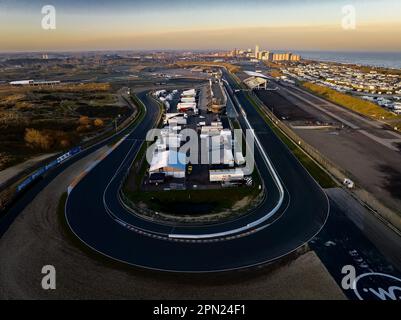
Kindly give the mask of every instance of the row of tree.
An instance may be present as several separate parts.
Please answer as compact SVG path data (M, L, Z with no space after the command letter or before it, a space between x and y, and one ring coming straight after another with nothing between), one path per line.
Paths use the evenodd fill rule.
M47 130L49 129L40 130L32 128L27 128L25 131L24 141L33 149L38 149L42 151L49 151L54 150L65 149L70 148L73 144L77 142L79 136L75 133L67 133L63 131L57 130ZM76 129L77 133L88 132L95 128L98 129L104 126L104 121L101 119L95 119L93 120L86 116L81 116L78 121L78 125Z

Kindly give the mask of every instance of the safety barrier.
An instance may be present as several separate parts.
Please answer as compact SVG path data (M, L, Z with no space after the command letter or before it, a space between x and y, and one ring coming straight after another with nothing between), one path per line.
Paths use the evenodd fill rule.
M83 149L79 146L80 147L75 147L49 163L44 166L40 168L22 182L16 187L16 189L18 193L22 191L31 184L50 170L68 159L77 154Z

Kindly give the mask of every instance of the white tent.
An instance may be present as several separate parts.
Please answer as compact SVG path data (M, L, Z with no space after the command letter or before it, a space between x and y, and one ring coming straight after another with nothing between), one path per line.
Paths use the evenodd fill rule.
M186 171L186 156L184 153L178 152L171 150L160 152L155 153L152 159L149 171L151 173L165 173L167 177L168 175L176 178L184 178Z

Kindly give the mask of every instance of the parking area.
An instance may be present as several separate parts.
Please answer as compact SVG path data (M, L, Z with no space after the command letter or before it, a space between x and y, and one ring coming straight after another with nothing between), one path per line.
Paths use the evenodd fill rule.
M155 97L164 103L166 108L163 117L163 125L160 136L156 141L153 157L143 183L142 188L149 191L166 190L195 190L220 189L244 184L251 185L250 178L246 177L242 169L245 165L243 156L238 154L236 144L230 122L225 112L214 113L206 106L210 105L212 96L209 89L209 85L205 85L190 89L186 90L163 90L155 92ZM196 149L193 148L193 135L191 142L191 147L188 151L184 147L190 144L190 136L186 133L190 129L196 136L195 140Z

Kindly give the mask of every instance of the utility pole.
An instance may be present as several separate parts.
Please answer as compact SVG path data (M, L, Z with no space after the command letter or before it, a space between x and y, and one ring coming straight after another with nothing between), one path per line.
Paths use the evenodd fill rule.
M121 114L119 114L118 117L117 116L114 120L115 126L115 131L117 134L118 128L118 124L117 120L121 117Z

